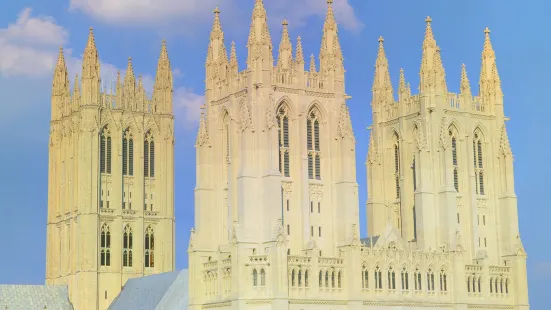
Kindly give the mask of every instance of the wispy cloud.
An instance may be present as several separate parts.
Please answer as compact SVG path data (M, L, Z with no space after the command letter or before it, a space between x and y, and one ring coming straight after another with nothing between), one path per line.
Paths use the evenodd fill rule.
M239 10L252 2L252 0L228 0L224 1L216 0L94 0L70 0L70 6L72 10L78 10L100 21L111 24L141 26L165 26L169 24L175 24L196 26L198 24L210 24L212 11L217 5L221 6L223 12L236 13L235 10ZM312 16L324 16L327 10L326 0L264 0L270 18L278 21L287 18L294 26L303 26L308 18ZM353 8L347 0L334 0L334 9L337 20L345 29L355 31L363 28L363 24L357 17Z
M60 46L65 46L65 57L71 81L76 74L80 74L82 69L82 57L73 55L73 51L70 47L68 39L69 33L65 28L57 24L53 18L46 16L33 16L31 8L25 8L19 14L15 23L10 25L0 31L0 77L4 78L4 82L14 85L21 85L21 90L29 79L33 79L33 86L45 89L50 85ZM178 87L174 91L175 112L184 124L185 129L195 128L199 118L199 108L203 100L203 96L194 93L186 87ZM105 87L110 88L114 82L118 71L124 76L126 70L111 64L101 62L101 76ZM25 115L24 111L17 111L18 108L26 110L32 109L32 103L10 105L10 116ZM3 95L3 102L22 102L24 95L17 92L11 92ZM148 93L152 93L154 81L154 74L142 74L144 87ZM37 101L35 96L29 96L29 100L38 105L45 105L43 100ZM175 78L182 76L182 72L175 68L174 73ZM15 98L4 97L9 95Z

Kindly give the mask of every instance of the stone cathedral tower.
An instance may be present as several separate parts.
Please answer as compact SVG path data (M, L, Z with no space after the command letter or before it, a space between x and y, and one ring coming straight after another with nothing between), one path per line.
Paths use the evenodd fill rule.
M130 58L124 81L119 74L110 92L100 78L100 64L92 30L91 29L84 55L81 77L76 76L71 93L66 65L61 49L55 70L53 82L49 151L49 171L46 284L68 284L70 298L76 309L91 310L107 308L129 278L174 270L174 120L172 102L172 74L165 42L162 46L152 100L147 97L140 77L136 82Z
M190 303L194 309L200 309L200 305L221 299L259 296L274 298L273 309L285 309L288 305L287 256L311 254L317 257L339 257L339 247L349 244L354 236L359 235L359 221L357 187L355 176L355 143L346 101L343 59L332 6L329 0L317 70L315 57L311 56L309 69L305 69L305 62L300 36L297 40L295 52L288 32L287 21L283 21L282 36L277 53L277 63L274 67L273 48L267 22L267 16L262 0L257 0L254 7L248 42L247 69L239 72L236 51L233 43L228 57L219 17L220 12L216 9L206 65L206 101L197 139L197 176L195 214L196 226L190 241ZM250 285L252 276L259 282L254 290Z
M262 0L255 0L248 42L247 68L239 72L235 44L227 51L220 20L220 11L216 10L206 61L206 102L203 107L196 144L195 227L192 231L189 246L189 308L306 310L321 309L345 310L376 309L506 309L525 310L529 309L526 273L526 254L520 241L513 181L512 156L506 132L501 87L488 30L484 46L480 96L473 96L464 69L460 94L448 93L441 56L428 19L422 58L420 95L413 95L401 72L398 101L394 99L386 55L380 38L373 93L373 123L367 164L369 181L368 196L369 238L359 239L359 209L355 165L355 141L346 99L343 58L331 0L328 5L317 69L315 56L311 56L309 69L305 69L304 50L299 36L294 49L285 20L278 49L274 52Z

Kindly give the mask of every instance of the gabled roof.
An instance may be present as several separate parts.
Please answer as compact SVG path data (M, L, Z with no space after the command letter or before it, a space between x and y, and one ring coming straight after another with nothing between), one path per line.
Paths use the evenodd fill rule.
M137 310L151 310L174 309L183 310L187 309L188 299L188 270L169 272L139 278L129 279L119 295L110 306L108 310L124 310L128 309Z
M0 285L0 309L19 310L42 310L47 309L54 310L73 310L73 307L69 300L67 286L43 285Z

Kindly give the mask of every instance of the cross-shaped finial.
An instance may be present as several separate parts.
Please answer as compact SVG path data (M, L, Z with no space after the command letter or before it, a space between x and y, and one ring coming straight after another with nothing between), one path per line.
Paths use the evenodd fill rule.
M432 21L431 17L429 16L427 16L427 18L425 20L426 23L431 23Z
M327 4L331 5L332 3L333 5L333 0L327 0Z
M383 43L384 41L384 39L381 35L378 39L378 42Z
M287 19L284 19L282 23L283 26L288 26L288 23Z
M220 15L220 11L219 7L216 7L214 11L214 14L218 15L219 13Z
M486 33L484 34L489 34L490 32L490 30L487 26L484 31Z

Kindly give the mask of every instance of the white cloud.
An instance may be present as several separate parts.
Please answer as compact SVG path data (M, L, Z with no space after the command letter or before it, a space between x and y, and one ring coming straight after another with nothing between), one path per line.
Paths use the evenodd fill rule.
M181 120L180 123L183 123L186 127L186 129L195 128L195 126L198 122L200 117L200 108L204 103L205 97L202 95L197 94L190 89L182 87L175 90L174 93L174 111L177 118Z
M0 30L0 76L7 85L22 85L14 88L21 89L31 79L35 88L48 89L51 84L51 80L58 56L59 47L68 44L68 31L56 23L51 17L31 16L32 10L26 7L20 13L15 24L11 24L6 28ZM175 110L186 124L195 126L199 118L199 107L204 98L181 86L174 91ZM17 91L11 91L2 95L1 104L9 104L10 111L9 115L24 115L25 111L33 109L32 104L44 105L44 100L36 100L35 96L28 96L29 101L24 104L10 104L15 101L19 102L24 101L25 94L21 94ZM76 74L80 74L82 70L82 56L75 57L71 48L65 48L64 54L71 82L73 82ZM104 86L108 89L114 86L118 70L123 77L126 71L108 63L101 63L101 77L105 82ZM143 74L142 79L144 87L148 94L152 93L155 77L151 74ZM175 78L182 76L182 72L178 69L174 69Z
M248 3L246 7L250 7L251 0L120 0L70 0L71 9L80 11L106 23L142 26L147 25L165 25L171 23L178 23L190 25L197 23L205 23L210 24L212 19L211 15L214 8L220 4L223 14L232 13L237 8L242 8L244 3ZM324 16L327 9L326 1L320 0L264 0L270 18L282 19L286 18L296 25L303 25L309 16ZM358 19L348 0L334 0L334 9L337 20L345 29L352 30L362 29L363 25Z

